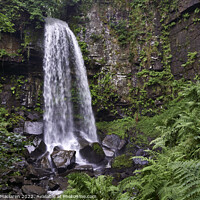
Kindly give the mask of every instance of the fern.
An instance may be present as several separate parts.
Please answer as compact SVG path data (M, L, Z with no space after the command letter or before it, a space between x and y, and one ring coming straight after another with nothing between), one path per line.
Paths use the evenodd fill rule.
M88 175L84 173L73 173L69 175L68 176L68 181L69 185L66 191L61 195L60 199L66 200L71 198L70 195L80 195L82 199L87 199L88 194L89 195L93 195L96 199L107 200L116 200L116 199L120 200L127 199L130 197L128 193L120 193L120 191L119 187L112 185L112 183L113 177L107 176L103 176L103 175L96 177L98 178L93 178ZM81 199L78 197L74 196L73 200L74 199Z
M178 182L176 183L179 183L179 192L180 200L192 200L198 198L200 199L200 161L190 160L189 161L177 162L171 163L171 166L170 166L174 172L174 180Z

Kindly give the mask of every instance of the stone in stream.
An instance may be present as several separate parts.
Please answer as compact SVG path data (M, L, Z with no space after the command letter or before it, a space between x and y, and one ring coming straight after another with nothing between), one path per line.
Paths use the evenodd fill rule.
M47 152L42 158L40 162L41 166L41 168L47 169L51 169L51 165L49 159L49 152Z
M99 163L105 159L105 154L102 148L99 143L93 143L90 145L88 145L81 149L80 152L81 156L89 161L89 162L97 164L98 163Z
M103 147L103 151L104 151L106 157L114 157L115 156L115 152L105 147Z
M93 166L91 165L81 165L77 166L73 169L76 171L81 171L79 172L88 171L93 172Z
M24 125L24 134L33 135L39 135L43 133L43 122L34 122L26 121Z
M75 164L75 157L76 151L74 151L60 150L56 148L51 155L51 160L52 158L53 163L56 167L58 169L58 173L61 173L67 169L68 169L72 168Z

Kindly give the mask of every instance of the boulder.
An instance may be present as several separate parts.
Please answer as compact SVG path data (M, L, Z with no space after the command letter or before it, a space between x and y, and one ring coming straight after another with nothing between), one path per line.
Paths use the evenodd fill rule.
M103 151L104 151L106 157L114 157L115 156L115 152L107 148L103 147Z
M123 139L122 140L121 139L118 147L118 149L120 152L123 148L124 150L125 145L126 147L127 141Z
M51 180L49 180L49 184L48 185L50 190L52 191L60 189L61 190L66 190L66 189L68 185L68 179L63 177L56 176Z
M14 128L13 131L15 133L23 134L24 130L23 127L17 127L19 128Z
M41 166L41 168L47 169L51 169L51 166L50 159L48 151L42 158L40 162Z
M104 160L105 158L105 154L102 148L99 143L93 143L90 145L88 145L81 149L80 152L81 156L87 160L92 163L96 163L96 164Z
M49 176L53 175L53 173L51 169L47 169L36 166L34 166L31 164L29 164L26 171L26 178L30 179L32 180L36 178L37 180L41 178L42 177L51 177Z
M134 158L133 160L136 165L147 165L148 163L148 161L146 160L144 160L140 158Z
M45 195L46 193L45 189L39 186L33 185L24 185L22 188L23 193L27 195Z
M27 118L31 120L32 121L41 119L40 118L40 117L38 113L34 113L30 112L32 113L28 113Z
M55 149L51 155L51 158L53 162L55 165L55 166L58 170L58 172L64 170L69 169L73 167L75 163L75 157L76 151L59 150Z
M119 146L121 140L120 137L114 134L110 135L107 135L102 142L102 145L110 149L112 149L116 150Z
M26 121L24 125L24 133L30 135L39 135L43 133L43 122L34 122Z
M26 146L27 152L28 156L27 154L28 159L26 159L30 162L34 161L40 157L45 153L47 149L46 145L42 139L36 138L35 138L32 144L33 145L28 145Z
M136 156L147 156L147 154L143 149L139 149L136 153Z
M79 144L81 149L90 144L89 143L89 142L85 139L81 137L77 137Z
M122 139L119 139L121 138L117 135L113 134L111 135L107 135L102 142L102 145L107 148L110 149L115 152L117 151L121 151L123 148L124 150L124 148L127 143L127 141Z
M146 160L144 160L140 158L134 158L133 160L136 165L147 165L148 163L148 161ZM143 149L139 149L136 153L136 156L143 156L144 157L148 155Z

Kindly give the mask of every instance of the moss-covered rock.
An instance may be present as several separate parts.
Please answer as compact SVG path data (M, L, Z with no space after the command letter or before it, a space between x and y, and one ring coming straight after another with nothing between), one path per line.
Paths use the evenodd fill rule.
M93 151L98 155L101 156L105 156L105 154L102 148L99 143L93 143L92 146Z
M86 146L82 149L80 150L80 154L81 154L83 158L87 159L89 162L94 163L98 163L104 160L105 156L105 154L100 144L98 143L93 143L91 144Z
M123 154L119 156L118 156L113 160L112 165L111 163L112 168L118 169L129 168L133 167L133 162L131 158L131 154Z

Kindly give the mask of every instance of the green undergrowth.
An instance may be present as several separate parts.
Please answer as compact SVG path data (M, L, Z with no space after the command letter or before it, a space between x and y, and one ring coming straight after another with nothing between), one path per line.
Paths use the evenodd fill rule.
M20 159L23 154L24 147L27 143L28 144L25 139L25 137L17 133L10 132L9 130L12 126L12 122L13 120L11 115L10 117L10 113L3 107L0 107L0 166L1 170L14 167L13 165L17 162L21 160Z
M148 120L140 122L138 126L145 132L151 132L152 129L144 128L145 123L150 125L150 121L154 123L155 131L159 132L159 136L150 143L153 145L153 150L147 152L152 156L149 158L140 157L140 159L148 160L149 165L138 171L136 176L127 178L120 183L128 192L136 194L135 199L138 200L144 200L148 199L155 200L163 200L167 199L174 200L194 200L200 198L200 172L199 168L200 164L200 138L199 134L200 126L200 106L199 102L200 98L200 84L197 80L196 84L191 82L183 86L182 90L179 94L177 99L173 101L163 113Z
M181 92L179 92L178 97L169 104L166 110L163 110L162 113L153 117L146 117L140 118L138 122L132 118L116 120L112 122L100 122L102 128L109 133L120 133L122 136L128 128L134 128L143 132L145 137L148 135L153 135L157 137L149 144L153 146L152 150L147 150L149 157L136 156L132 158L139 158L148 161L148 165L144 166L142 169L134 171L135 175L124 179L116 186L112 185L112 179L107 176L100 176L97 178L92 178L87 175L78 173L68 176L69 180L69 188L62 194L69 195L97 195L96 199L124 199L147 200L193 200L200 199L200 136L199 132L200 128L200 81L190 82L182 86ZM123 167L122 162L128 161L123 154L121 157L117 157L113 165L119 167ZM104 191L104 186L108 189Z
M116 186L115 187L112 183L113 177L109 176L106 176L102 175L97 177L97 178L93 177L93 178L88 175L84 173L76 173L69 174L67 177L69 181L68 180L69 185L66 191L57 198L54 199L66 200L71 199L77 200L81 200L79 199L85 200L89 198L91 199L106 200L125 200L130 199L130 197L127 193L123 193L120 187Z
M121 119L120 119L109 122L104 122L106 121L101 122L97 122L96 125L98 130L103 132L109 135L114 134L118 135L119 137L123 139L127 137L128 135L128 131L135 126L135 120L133 118L129 117Z
M129 168L133 166L133 162L131 158L131 154L128 155L124 154L116 157L115 158L112 164L112 168L118 169L122 169Z

